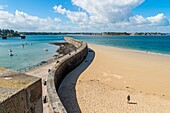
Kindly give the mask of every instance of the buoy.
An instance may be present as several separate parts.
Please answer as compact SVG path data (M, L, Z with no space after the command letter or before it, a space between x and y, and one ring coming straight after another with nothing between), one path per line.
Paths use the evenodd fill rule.
M48 49L44 48L44 51L48 51Z

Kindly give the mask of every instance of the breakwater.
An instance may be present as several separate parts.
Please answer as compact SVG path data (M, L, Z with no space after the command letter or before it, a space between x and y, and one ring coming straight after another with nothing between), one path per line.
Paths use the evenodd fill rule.
M47 86L48 96L52 110L55 113L65 113L67 112L64 107L58 95L58 90L59 86L66 75L79 65L86 57L88 53L88 48L87 43L80 41L67 37L63 38L69 43L73 44L76 48L76 49L67 54L60 58L56 61L56 65L52 68L49 74L47 81Z

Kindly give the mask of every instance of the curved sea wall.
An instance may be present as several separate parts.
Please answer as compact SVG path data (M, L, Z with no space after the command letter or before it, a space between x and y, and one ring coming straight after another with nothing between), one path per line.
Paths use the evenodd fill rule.
M67 112L64 107L59 97L57 92L60 84L67 74L79 65L86 57L88 53L88 48L87 43L80 41L67 37L63 38L69 43L73 44L77 49L76 49L68 54L66 55L65 55L57 60L56 64L51 70L48 77L47 82L47 88L49 99L51 106L53 112L56 113L65 113Z

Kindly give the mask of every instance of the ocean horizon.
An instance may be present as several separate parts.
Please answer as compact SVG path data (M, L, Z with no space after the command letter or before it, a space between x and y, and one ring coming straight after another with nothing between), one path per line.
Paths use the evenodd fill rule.
M2 67L12 69L18 71L22 70L25 68L32 67L41 62L52 58L56 53L58 46L53 45L48 43L53 42L63 42L64 40L64 36L46 35L38 35L30 36L32 35L28 36L27 36L25 40L23 40L19 38L10 38L6 40L4 40L0 39L0 67ZM153 53L166 55L170 55L170 36L70 36L70 37L87 42L87 43L92 44L107 46L122 48L140 51L143 51ZM11 49L12 50L14 55L13 56L9 56L9 49ZM48 51L44 51L44 48L48 49ZM24 44L24 48L21 47L22 44Z

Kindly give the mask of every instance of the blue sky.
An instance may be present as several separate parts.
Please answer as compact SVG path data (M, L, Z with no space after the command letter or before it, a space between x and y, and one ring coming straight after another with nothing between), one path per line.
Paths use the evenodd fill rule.
M170 32L170 22L169 24L170 16L170 1L166 0L103 0L45 0L0 0L0 29L6 28L13 29L21 31L47 31L60 32L64 31L75 32L79 32L90 31L95 32L112 31L116 31L139 32L139 31L143 32L147 31L156 32Z
M139 6L137 7L133 10L134 14L139 14L144 16L145 17L146 17L158 14L160 13L164 13L168 18L169 20L170 18L170 1L168 0L147 0Z

